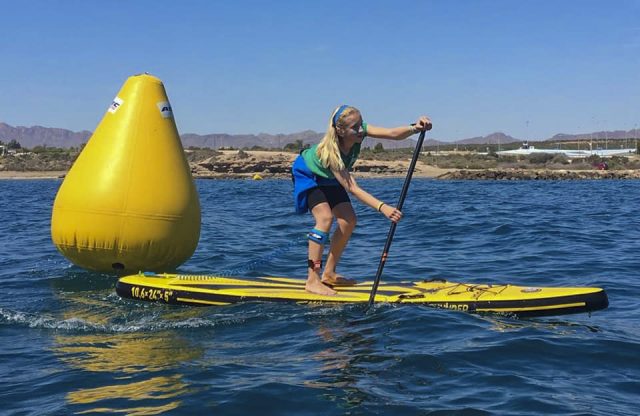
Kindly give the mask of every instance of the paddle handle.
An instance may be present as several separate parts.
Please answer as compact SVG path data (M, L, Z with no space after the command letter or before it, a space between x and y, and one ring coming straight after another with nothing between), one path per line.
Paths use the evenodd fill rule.
M392 223L388 233L386 242L380 260L366 309L368 310L373 304L380 281L383 269L387 259L389 250L396 230L397 223ZM401 211L404 203L417 161L419 157L425 136L426 130L423 130L420 134L407 173L396 208Z

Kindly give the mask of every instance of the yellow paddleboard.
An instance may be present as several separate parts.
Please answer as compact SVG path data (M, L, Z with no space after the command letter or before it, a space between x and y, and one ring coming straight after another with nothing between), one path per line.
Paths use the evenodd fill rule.
M456 310L473 313L506 313L524 317L529 316L543 316L590 312L607 308L608 300L605 289L582 287L526 287L504 284L469 284L433 279L420 281L381 282L374 301L379 302L421 305ZM188 275L141 273L120 278L116 286L117 293L124 298L173 304L194 305L226 305L239 302L256 301L313 303L367 303L373 282L369 281L350 286L335 287L338 293L332 296L317 295L305 292L305 279L277 277L245 278L234 278L209 275Z

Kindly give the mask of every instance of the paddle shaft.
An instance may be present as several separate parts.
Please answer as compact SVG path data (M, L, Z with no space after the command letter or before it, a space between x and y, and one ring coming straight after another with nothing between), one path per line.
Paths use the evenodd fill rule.
M368 310L373 304L377 290L386 261L388 254L396 229L397 223L392 222L378 267L366 309ZM404 203L413 174L421 149L424 139L426 131L422 131L419 136L403 186L396 208L401 211Z

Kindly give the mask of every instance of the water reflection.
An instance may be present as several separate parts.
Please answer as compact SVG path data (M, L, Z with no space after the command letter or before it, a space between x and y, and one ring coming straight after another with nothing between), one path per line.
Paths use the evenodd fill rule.
M58 292L57 295L64 305L61 317L68 322L82 322L76 327L85 333L58 333L53 338L53 352L58 359L70 367L85 373L78 378L86 380L84 384L68 392L66 396L67 403L75 408L74 413L120 413L134 415L154 415L174 411L182 402L178 399L196 390L187 383L179 369L182 363L196 360L203 356L203 349L193 345L177 335L177 331L171 330L172 322L184 322L192 317L196 310L168 310L150 315L146 310L125 310L118 304L116 310L110 297L99 292L88 293L70 293ZM168 312L165 317L161 312Z
M151 335L142 336L136 333L108 335L102 334L73 336L59 335L54 337L56 345L54 351L60 360L73 367L92 372L113 372L128 375L144 372L155 372L177 368L180 363L202 357L202 348L192 346L183 340L176 339L169 331Z
M393 358L379 351L380 338L386 336L373 328L378 325L371 319L378 320L382 319L379 314L376 318L364 317L361 308L354 308L341 313L315 322L317 327L316 334L324 348L312 356L319 363L320 374L312 379L304 380L303 384L308 387L327 390L326 396L331 401L343 401L347 408L356 407L372 399L367 380L377 379L377 374L393 363Z
M554 318L518 318L517 316L506 314L480 314L476 316L492 325L487 328L497 332L503 332L518 331L524 329L535 329L555 334L561 336L570 336L585 330L589 332L597 333L602 331L598 325L593 325ZM580 319L580 316L575 316L571 319Z
M113 408L105 404L101 407L93 408L77 412L77 414L94 413L125 413L131 415L156 415L177 409L182 401L175 400L162 404L156 404L158 400L172 399L188 392L187 384L182 382L180 374L168 377L160 376L137 382L127 384L104 386L95 388L81 389L68 393L66 398L70 404L81 405L94 405L98 403L113 401L119 402L123 400L135 402L125 408L121 405ZM135 406L134 404L142 401L150 401L154 404L150 406Z
M154 415L176 409L182 401L175 399L184 395L192 390L187 383L183 381L183 375L177 371L181 363L193 360L202 356L202 351L177 338L167 331L149 336L142 336L136 333L106 335L98 334L73 336L59 335L54 338L55 342L54 352L61 361L72 367L92 374L83 378L89 380L86 385L69 392L65 398L72 405L91 406L79 412L114 412L141 415Z

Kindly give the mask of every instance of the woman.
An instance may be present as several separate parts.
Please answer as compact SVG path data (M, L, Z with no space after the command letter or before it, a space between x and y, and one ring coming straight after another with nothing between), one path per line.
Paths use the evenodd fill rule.
M309 233L308 277L305 288L308 292L323 295L333 295L337 293L332 287L338 285L355 285L355 280L345 278L336 273L336 267L356 224L356 217L348 192L366 205L380 212L393 222L398 222L402 217L402 212L379 200L358 186L354 178L349 173L358 157L363 139L368 136L381 139L404 140L418 131L431 130L432 124L427 116L420 117L415 124L393 128L376 127L363 122L360 112L354 107L343 105L335 110L330 119L328 128L321 142L303 151L293 164L294 193L297 213L304 213L310 210L315 220L315 226ZM330 249L324 271L320 276L324 245L330 243ZM328 235L335 216L337 226L331 240Z

